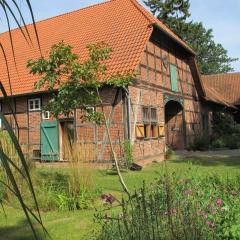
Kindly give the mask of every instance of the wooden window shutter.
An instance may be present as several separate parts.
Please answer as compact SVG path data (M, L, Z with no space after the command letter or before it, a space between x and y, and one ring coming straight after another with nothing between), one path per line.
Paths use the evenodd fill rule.
M141 124L137 125L136 126L136 138L144 138L144 125L143 124L139 125Z
M165 135L165 128L164 123L160 123L162 124L159 124L158 129L159 127L159 135L160 137L164 137Z
M171 64L170 67L171 84L171 87L172 91L178 92L178 80L177 67L175 65Z

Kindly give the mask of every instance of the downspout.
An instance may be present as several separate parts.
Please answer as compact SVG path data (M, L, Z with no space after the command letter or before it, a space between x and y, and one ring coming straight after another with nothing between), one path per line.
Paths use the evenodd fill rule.
M131 107L131 101L130 96L128 88L126 92L127 100L127 114L128 130L128 138L131 142L132 141L131 130L131 121L130 117Z

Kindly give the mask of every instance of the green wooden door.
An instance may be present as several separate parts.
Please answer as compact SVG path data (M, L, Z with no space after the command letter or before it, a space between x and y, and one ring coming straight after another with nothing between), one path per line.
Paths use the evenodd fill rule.
M56 121L53 121L49 122L42 122L41 125L41 160L44 161L58 161L59 159L59 143L58 122Z
M178 80L177 67L175 65L171 64L170 67L171 84L171 87L172 91L177 92L178 92Z

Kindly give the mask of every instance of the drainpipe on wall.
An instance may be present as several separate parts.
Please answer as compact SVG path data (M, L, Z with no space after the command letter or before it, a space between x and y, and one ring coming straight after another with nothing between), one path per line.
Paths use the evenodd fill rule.
M127 128L128 132L127 130L128 134L128 140L132 141L131 130L131 121L130 117L131 107L131 101L129 91L127 88L124 88L125 92L125 95L127 99L127 126L128 130Z

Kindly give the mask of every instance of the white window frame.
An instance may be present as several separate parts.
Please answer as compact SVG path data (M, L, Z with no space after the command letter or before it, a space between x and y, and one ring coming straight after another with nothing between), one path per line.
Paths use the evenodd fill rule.
M42 114L42 119L45 120L49 120L50 118L50 112L48 111L43 111Z
M31 98L33 99L28 99L28 109L30 112L33 111L40 111L41 109L41 99L39 98ZM36 101L40 102L39 103L39 108L36 108ZM30 109L30 105L32 101L33 103L33 109Z

